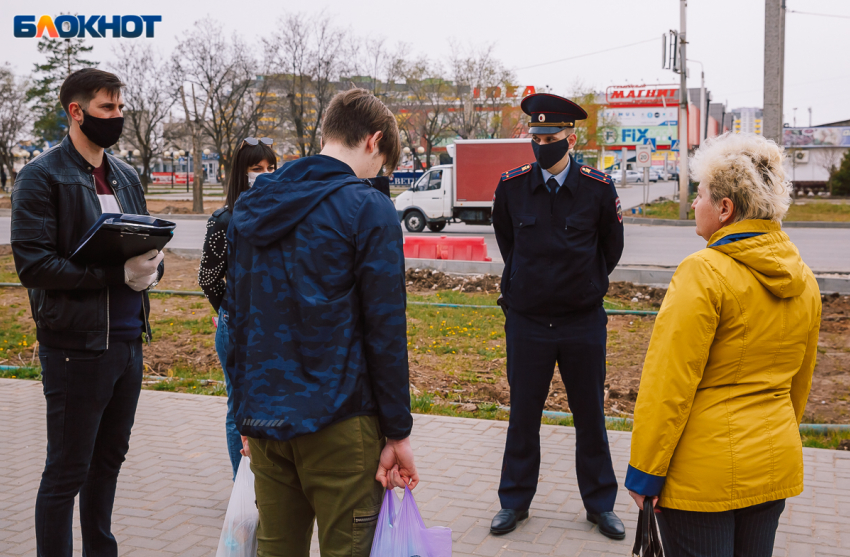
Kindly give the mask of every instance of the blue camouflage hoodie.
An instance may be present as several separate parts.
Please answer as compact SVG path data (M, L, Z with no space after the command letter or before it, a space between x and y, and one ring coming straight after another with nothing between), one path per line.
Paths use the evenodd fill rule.
M390 199L354 174L348 165L332 157L318 155L290 162L272 174L259 176L252 188L238 198L228 230L227 310L230 339L226 368L230 380L238 430L245 436L283 441L318 431L337 422L359 415L377 415L383 434L392 439L404 439L412 429L406 330L403 238L397 214Z

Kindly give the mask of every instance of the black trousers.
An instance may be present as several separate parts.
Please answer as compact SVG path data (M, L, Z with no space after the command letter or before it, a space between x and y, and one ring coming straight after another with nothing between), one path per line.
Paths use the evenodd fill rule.
M141 339L127 342L111 342L108 350L100 352L54 349L43 345L39 349L47 411L47 458L37 496L35 512L37 551L38 557L72 557L72 530L74 499L78 493L84 557L114 557L118 555L117 543L111 532L111 519L118 475L129 446L129 440L141 387L143 364Z
M593 513L613 511L618 487L612 464L604 418L604 396L607 317L602 306L583 313L553 321L552 325L509 311L506 321L507 363L511 410L499 492L501 505L503 509L527 510L536 492L541 459L540 434L541 419L556 364L560 371L574 418L576 435L576 473L580 492L585 508Z
M664 508L656 514L666 557L772 557L774 544L779 518L785 507L785 500L782 499L735 510L722 512L698 512Z

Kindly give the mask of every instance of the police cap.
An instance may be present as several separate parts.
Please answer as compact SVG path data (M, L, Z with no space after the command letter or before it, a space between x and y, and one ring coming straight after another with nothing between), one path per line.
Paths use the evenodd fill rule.
M543 93L526 96L520 105L523 112L531 116L529 124L529 132L533 134L554 134L564 129L570 129L575 127L575 121L586 119L587 115L586 111L578 105L568 99L559 96Z

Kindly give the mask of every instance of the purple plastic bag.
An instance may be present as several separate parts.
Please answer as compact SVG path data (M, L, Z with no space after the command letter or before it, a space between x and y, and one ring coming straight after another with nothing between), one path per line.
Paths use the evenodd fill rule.
M426 528L409 488L405 487L404 499L399 503L392 489L386 491L379 517L370 557L451 557L452 551L451 529L444 527Z

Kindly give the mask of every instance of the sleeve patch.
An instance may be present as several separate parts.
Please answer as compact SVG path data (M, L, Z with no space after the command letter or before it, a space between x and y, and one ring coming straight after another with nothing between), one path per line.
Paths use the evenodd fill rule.
M611 184L613 183L609 175L599 170L592 167L586 166L582 166L580 170L583 175L593 178L599 181L607 184Z
M617 216L620 223L624 222L623 221L623 216L621 202L619 197L617 197L615 203Z
M531 164L526 164L521 166L505 172L502 175L502 180L508 180L527 173L531 170Z

